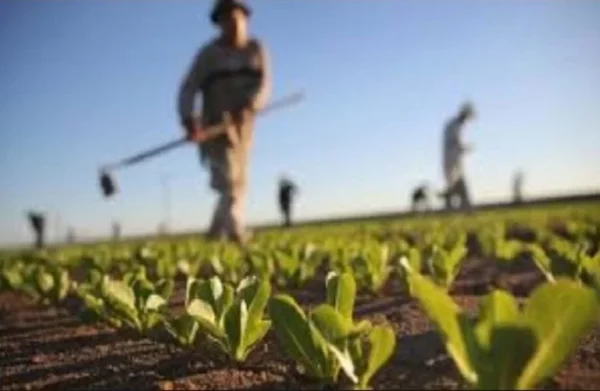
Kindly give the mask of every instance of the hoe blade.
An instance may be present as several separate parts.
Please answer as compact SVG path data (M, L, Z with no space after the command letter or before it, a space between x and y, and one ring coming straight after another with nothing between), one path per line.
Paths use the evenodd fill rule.
M114 182L110 175L106 172L102 172L100 176L100 185L102 189L103 195L108 198L116 193L116 187Z

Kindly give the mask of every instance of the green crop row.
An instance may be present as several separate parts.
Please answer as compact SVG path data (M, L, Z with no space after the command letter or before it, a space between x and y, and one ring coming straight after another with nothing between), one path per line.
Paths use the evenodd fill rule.
M263 231L245 252L231 245L208 243L192 237L160 239L134 243L105 243L32 252L11 252L0 255L0 289L22 292L40 303L59 305L67 296L77 297L85 309L78 314L86 322L102 322L115 328L131 330L149 338L162 331L175 342L191 348L201 341L212 344L233 362L243 362L271 329L284 353L296 362L306 375L328 385L348 381L356 388L367 389L373 376L387 363L397 346L394 330L385 318L378 322L353 319L356 294L382 295L389 281L397 279L407 294L416 300L434 324L465 382L477 389L529 389L554 374L578 345L580 338L597 324L600 293L600 216L595 207L483 213L465 217L436 217L394 222L381 221L302 228L286 232ZM501 267L530 259L547 279L536 288L521 311L511 293L498 289L482 298L478 319L470 319L455 303L448 293L467 259L480 257ZM306 311L289 292L315 281L324 281L325 301ZM179 281L186 281L182 311L169 305Z

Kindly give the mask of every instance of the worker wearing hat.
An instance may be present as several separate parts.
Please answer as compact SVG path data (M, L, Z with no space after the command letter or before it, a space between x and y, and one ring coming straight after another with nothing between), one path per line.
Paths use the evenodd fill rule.
M237 0L217 0L210 14L210 20L220 29L220 34L199 49L184 79L179 92L178 109L181 122L190 141L200 143L199 150L202 163L210 169L210 187L220 195L208 233L211 238L228 238L244 244L250 237L243 224L243 210L246 189L248 156L252 145L255 113L264 107L270 93L270 62L266 48L260 40L248 36L248 23L252 11L244 2ZM227 123L227 135L219 138L207 140L202 128L220 123ZM194 119L193 110L197 92L202 94L202 111L199 121Z
M292 211L292 207L294 198L298 191L297 185L285 176L281 176L279 180L279 188L278 195L279 207L281 212L283 216L283 227L290 227L292 224L291 215Z
M463 155L473 150L471 146L463 144L462 139L462 131L466 123L470 120L474 118L475 114L472 104L466 101L459 110L458 114L449 121L445 128L444 135L443 158L443 170L446 183L446 190L442 195L445 199L446 209L453 209L452 201L458 197L461 209L471 209L471 203L463 172Z
M44 247L45 241L44 242L45 236L46 216L42 213L39 212L29 211L27 215L32 229L34 231L35 243L35 248L40 249Z

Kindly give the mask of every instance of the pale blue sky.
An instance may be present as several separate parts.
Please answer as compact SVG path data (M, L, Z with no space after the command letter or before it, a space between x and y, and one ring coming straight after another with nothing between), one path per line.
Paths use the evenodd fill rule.
M251 30L268 44L273 62L274 98L304 88L308 99L300 105L259 120L253 152L247 210L250 223L278 219L274 196L278 174L288 172L303 188L297 204L297 218L362 213L406 208L411 187L425 180L438 189L442 184L440 158L442 125L465 97L474 100L480 117L466 129L465 138L477 148L465 165L475 202L509 197L513 171L524 168L526 196L600 189L600 1L342 1L251 1L254 11ZM30 232L23 213L29 207L49 211L51 239L59 213L61 240L68 222L83 236L108 235L112 218L122 220L124 233L153 232L162 217L160 177L171 175L172 220L174 229L205 228L215 201L193 147L186 147L116 174L122 192L110 203L101 198L97 183L97 166L180 136L174 101L182 75L198 46L215 33L207 18L210 1L32 1L7 0L0 2L0 236L1 243L30 241Z

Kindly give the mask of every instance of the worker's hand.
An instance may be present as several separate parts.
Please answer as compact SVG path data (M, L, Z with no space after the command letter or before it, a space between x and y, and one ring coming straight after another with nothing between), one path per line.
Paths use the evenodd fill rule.
M463 153L469 153L473 151L474 149L473 145L469 144L465 144L467 145L463 145L462 148Z
M196 143L205 141L207 138L206 132L203 132L200 126L197 125L193 119L189 118L183 121L183 125L186 132L186 137L188 141Z

